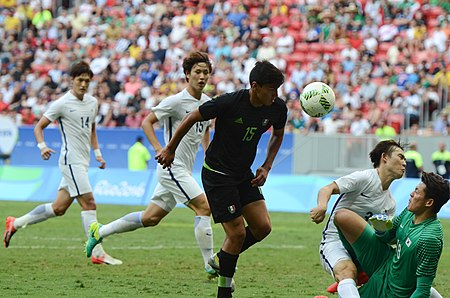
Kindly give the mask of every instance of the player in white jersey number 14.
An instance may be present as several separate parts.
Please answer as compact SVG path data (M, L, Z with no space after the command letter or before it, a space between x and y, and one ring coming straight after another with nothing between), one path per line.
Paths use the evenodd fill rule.
M82 208L81 216L83 229L87 236L90 224L97 221L96 210L96 205L88 177L88 170L90 159L90 147L94 150L96 160L100 163L99 169L103 169L107 166L99 148L95 123L98 107L97 99L87 93L93 74L88 64L83 61L74 65L71 70L72 89L57 100L53 102L36 125L34 131L38 147L42 158L47 161L55 151L45 144L43 130L54 121L58 122L61 134L62 143L59 161L59 167L61 171L62 177L55 202L39 205L27 214L17 218L11 216L7 217L4 238L5 247L9 246L11 238L20 228L41 222L56 216L63 216L75 198ZM91 259L94 264L101 264L119 265L123 262L105 253L102 246L98 246L93 253Z

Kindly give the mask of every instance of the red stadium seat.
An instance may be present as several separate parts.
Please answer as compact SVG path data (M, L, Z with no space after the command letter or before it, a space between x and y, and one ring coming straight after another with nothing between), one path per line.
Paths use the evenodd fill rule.
M396 131L399 134L404 127L404 115L402 114L390 114L389 116L388 114L387 121L388 125L392 126Z
M286 62L287 60L288 64L295 64L295 62L302 62L306 61L306 54L302 52L295 52L286 57Z
M309 51L309 44L307 43L297 43L295 46L295 51L298 52L303 52L305 53Z
M323 45L320 43L311 43L310 46L310 52L317 53L317 54L322 53L323 49Z
M338 49L338 48L337 44L333 43L326 43L322 45L324 46L323 47L322 49L324 53L331 53L329 54L335 53Z

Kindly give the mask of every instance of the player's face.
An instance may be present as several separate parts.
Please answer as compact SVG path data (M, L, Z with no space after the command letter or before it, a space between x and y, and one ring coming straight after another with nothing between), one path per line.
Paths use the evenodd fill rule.
M78 76L73 79L72 91L77 98L81 100L82 100L84 95L88 90L91 79L89 75L85 73Z
M432 203L431 199L426 200L425 195L426 185L422 182L421 182L416 186L415 191L411 192L409 201L408 206L408 210L416 214L420 213L430 207Z
M404 175L406 167L406 159L404 155L404 151L403 150L399 148L395 148L390 157L387 157L387 164L389 168L389 170L395 179L399 179L400 178Z
M253 81L252 86L253 94L256 95L256 101L260 104L266 106L270 106L274 102L278 95L277 89L275 86L271 85L260 85Z
M192 67L191 71L188 75L187 73L187 77L189 80L189 87L196 91L197 92L201 92L204 88L209 78L210 74L209 68L207 63L202 62L196 64Z

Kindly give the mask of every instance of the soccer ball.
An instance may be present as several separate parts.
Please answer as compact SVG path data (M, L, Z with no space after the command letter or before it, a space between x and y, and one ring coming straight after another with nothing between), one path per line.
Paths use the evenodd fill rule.
M326 115L334 108L335 100L335 95L332 89L326 84L322 82L313 82L305 86L300 96L300 101L302 108L309 116L314 117L321 117Z

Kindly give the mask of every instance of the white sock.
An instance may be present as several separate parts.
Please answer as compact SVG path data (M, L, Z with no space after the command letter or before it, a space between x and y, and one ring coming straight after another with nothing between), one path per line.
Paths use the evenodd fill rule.
M345 279L341 281L340 281L338 285L338 293L339 297L346 298L356 298L360 297L358 290L356 286L356 282L352 279Z
M92 223L97 221L96 212L96 210L83 210L85 211L81 211L82 225L85 234L87 238L89 234L89 228ZM101 244L99 244L94 247L92 254L93 256L98 257L101 255L105 254L105 252Z
M430 298L443 298L435 288L431 287L430 296Z
M194 223L194 230L195 236L203 257L205 266L208 264L208 260L213 254L213 235L211 225L210 216L196 216Z
M46 203L48 204L43 204L36 207L33 210L26 214L21 217L15 219L14 224L15 229L27 227L26 226L28 225L35 224L56 216L54 212L52 207L52 203Z
M121 233L131 231L144 227L142 223L142 211L130 213L112 222L102 226L99 230L99 235L104 238L112 234Z

